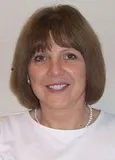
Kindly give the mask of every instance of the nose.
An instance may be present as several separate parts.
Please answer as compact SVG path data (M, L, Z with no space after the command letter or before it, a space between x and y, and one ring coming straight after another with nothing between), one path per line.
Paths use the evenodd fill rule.
M55 76L59 76L63 75L64 71L64 67L61 61L61 60L52 61L52 59L49 63L48 70L48 75Z

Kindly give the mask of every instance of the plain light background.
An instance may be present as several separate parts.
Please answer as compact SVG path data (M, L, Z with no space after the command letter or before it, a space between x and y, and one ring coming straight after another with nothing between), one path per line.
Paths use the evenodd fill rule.
M11 1L5 0L0 0L0 115L7 114L14 112L17 112L25 110L24 109L18 102L15 96L10 92L9 85L9 80L11 69L11 64L16 41L20 32L20 30L27 19L34 11L40 7L49 5L54 4L71 4L77 7L89 22L92 26L98 35L102 45L104 58L105 59L107 74L107 79L105 92L102 98L98 103L94 105L94 107L103 109L104 110L110 112L115 113L115 70L114 72L115 66L115 0L41 0L9 0Z

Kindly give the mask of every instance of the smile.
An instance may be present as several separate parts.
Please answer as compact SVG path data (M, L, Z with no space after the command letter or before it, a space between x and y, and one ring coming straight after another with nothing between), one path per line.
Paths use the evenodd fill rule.
M69 85L67 84L55 84L53 85L48 85L47 87L52 90L57 91L59 91L64 89Z

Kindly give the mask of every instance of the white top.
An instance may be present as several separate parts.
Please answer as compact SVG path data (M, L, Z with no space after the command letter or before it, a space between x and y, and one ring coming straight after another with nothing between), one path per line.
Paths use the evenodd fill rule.
M68 130L62 130L52 129L44 126L38 123L32 119L28 111L24 111L26 112L10 116L4 117L2 119L0 127L0 160L115 160L115 116L111 114L102 111L97 119L93 124L88 127L84 129Z

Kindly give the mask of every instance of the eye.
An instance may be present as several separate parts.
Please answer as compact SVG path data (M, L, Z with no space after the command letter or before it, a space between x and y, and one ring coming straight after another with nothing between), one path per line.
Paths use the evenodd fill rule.
M48 58L44 55L35 55L34 60L36 62L41 62L46 60Z
M66 53L64 57L66 60L73 60L78 58L78 56L76 54L72 53Z

